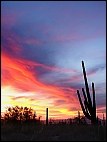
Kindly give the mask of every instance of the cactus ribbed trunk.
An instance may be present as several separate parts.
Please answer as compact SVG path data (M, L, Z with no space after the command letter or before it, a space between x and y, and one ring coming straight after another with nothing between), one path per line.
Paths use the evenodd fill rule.
M83 112L85 116L89 119L90 119L92 124L96 124L96 105L95 94L94 83L92 83L92 91L93 95L93 99L92 101L91 98L89 90L87 78L85 68L83 60L82 62L83 74L85 83L86 93L85 92L84 88L82 88L82 90L84 98L84 105L80 96L79 90L77 90L77 92L80 104ZM92 102L93 101L93 104Z
M48 125L48 108L46 108L46 125Z

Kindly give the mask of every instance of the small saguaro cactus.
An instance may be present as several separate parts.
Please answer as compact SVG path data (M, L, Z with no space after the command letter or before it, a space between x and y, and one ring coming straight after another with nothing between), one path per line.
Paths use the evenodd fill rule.
M88 83L87 79L86 74L84 63L82 60L82 64L84 79L85 82L86 94L84 88L82 88L82 90L84 98L84 103L83 103L81 98L80 95L79 90L77 90L77 92L80 104L83 112L85 116L89 119L90 119L92 124L96 124L96 105L95 94L94 83L92 83L92 88L93 96L93 100L91 100L90 94L89 90Z
M80 112L78 110L78 115L79 125L80 123Z
M103 126L105 126L105 121L104 112L103 115Z
M48 125L48 108L46 108L46 125Z

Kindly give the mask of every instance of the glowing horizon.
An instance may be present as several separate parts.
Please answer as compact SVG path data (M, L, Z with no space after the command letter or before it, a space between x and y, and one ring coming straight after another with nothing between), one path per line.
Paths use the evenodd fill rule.
M72 118L78 115L79 110L83 115L78 99L76 91L81 90L83 86L85 89L81 65L82 59L85 63L90 91L91 91L91 83L94 82L95 84L96 97L97 109L97 113L98 117L102 118L103 112L106 117L106 71L106 37L105 33L106 29L106 11L105 13L106 6L105 2L36 2L7 2L3 1L1 5L1 65L1 113L5 111L7 106L17 106L15 105L26 107L24 106L30 107L36 111L38 117L42 115L42 119L45 119L45 113L47 106L49 109L49 118L58 119Z

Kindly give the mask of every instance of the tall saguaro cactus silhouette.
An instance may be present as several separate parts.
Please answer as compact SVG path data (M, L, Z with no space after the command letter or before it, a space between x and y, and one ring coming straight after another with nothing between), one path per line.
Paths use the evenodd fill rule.
M83 103L81 98L80 95L79 90L77 90L77 92L80 104L83 112L85 116L89 119L90 119L92 124L96 124L96 106L95 93L94 84L92 81L92 88L93 96L93 100L91 100L89 89L88 84L86 73L84 63L82 60L82 64L84 79L85 82L86 94L84 88L82 88L82 90L84 98L84 103Z
M46 108L46 125L48 125L48 108Z

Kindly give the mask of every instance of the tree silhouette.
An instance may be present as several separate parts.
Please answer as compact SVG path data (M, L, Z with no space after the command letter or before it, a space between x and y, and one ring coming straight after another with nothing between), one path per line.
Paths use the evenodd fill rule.
M36 118L36 114L34 117L34 113L35 114L33 109L26 107L24 107L20 106L22 107L16 106L14 107L8 107L8 109L7 109L5 114L4 117L5 120L12 120L17 121L18 120L22 121L27 120L25 121L29 120L34 119Z

